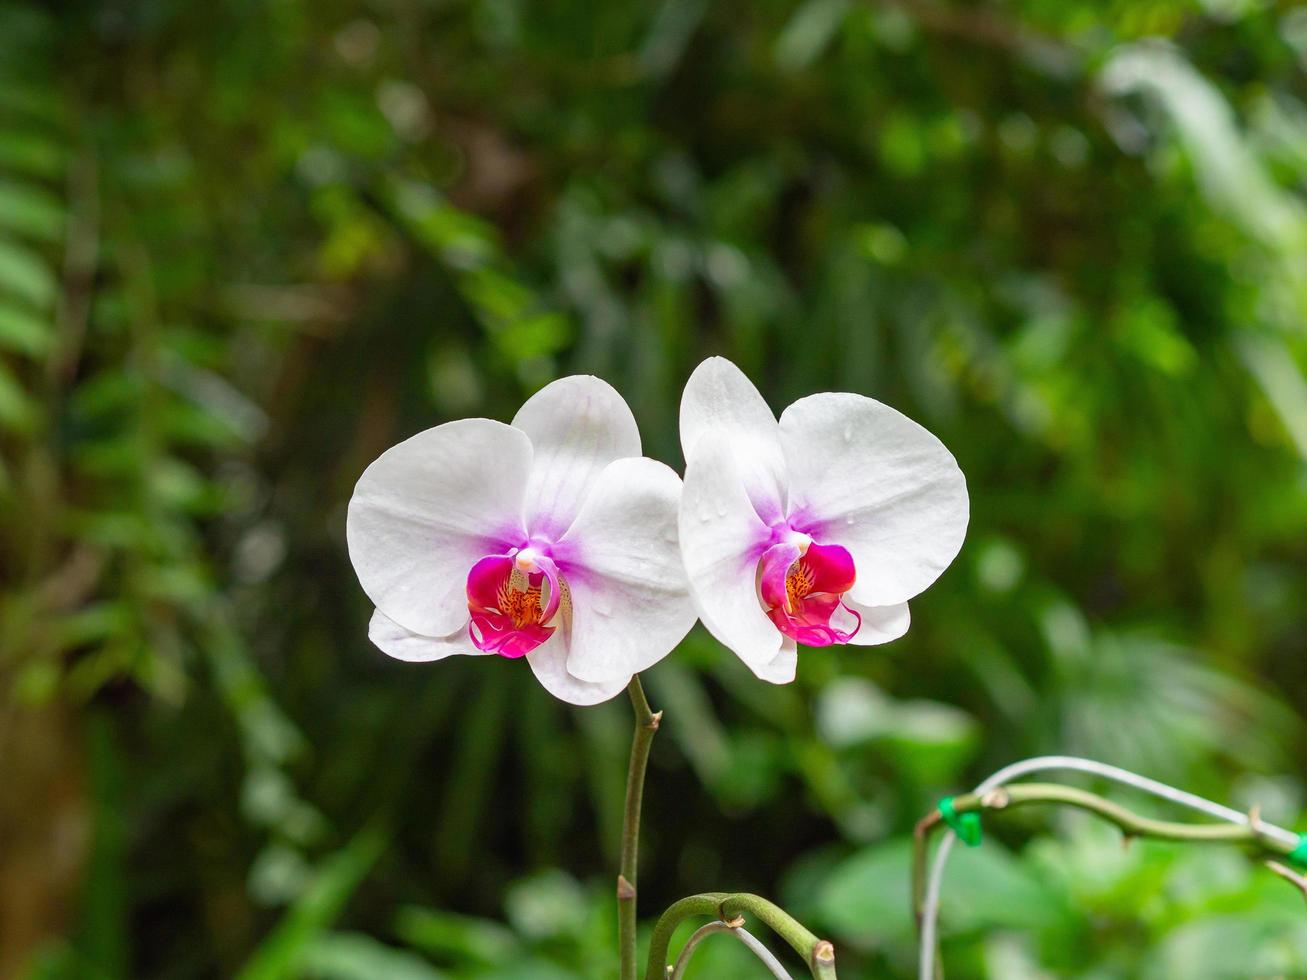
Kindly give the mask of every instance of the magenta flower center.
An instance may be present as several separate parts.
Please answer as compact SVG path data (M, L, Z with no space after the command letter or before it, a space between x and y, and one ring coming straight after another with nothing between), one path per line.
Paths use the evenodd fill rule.
M805 535L789 533L785 540L768 548L763 554L758 565L759 591L765 612L780 631L800 643L810 646L823 646L848 642L861 627L861 616L843 602L843 597L857 579L851 554L841 546L815 544Z
M520 658L543 644L556 630L555 618L561 607L565 615L571 610L569 593L556 565L550 557L534 548L529 547L502 555L493 555L482 558L470 570L467 581L468 604L471 620L469 628L470 637L478 649L510 658Z

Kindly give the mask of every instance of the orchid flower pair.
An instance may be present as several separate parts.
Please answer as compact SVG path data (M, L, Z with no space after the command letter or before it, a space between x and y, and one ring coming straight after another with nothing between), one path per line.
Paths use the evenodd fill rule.
M908 600L933 583L960 550L969 515L965 481L951 453L932 434L892 408L859 394L822 393L801 399L776 418L744 373L724 358L709 358L690 377L680 406L680 436L687 465L684 484L668 466L642 456L640 436L631 411L617 391L597 377L573 376L549 384L526 402L509 425L485 419L458 420L424 431L384 452L361 476L349 505L347 528L349 553L364 590L376 606L368 635L383 652L405 661L432 661L459 654L524 658L542 685L559 699L582 705L608 700L673 650L698 618L761 679L784 684L796 676L798 645L880 644L904 635L909 625Z

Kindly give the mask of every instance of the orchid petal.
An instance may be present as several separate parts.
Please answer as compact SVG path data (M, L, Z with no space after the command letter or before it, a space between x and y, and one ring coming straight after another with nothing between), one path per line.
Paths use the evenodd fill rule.
M964 478L953 456L933 434L897 411L870 398L856 394L824 393L801 399L785 410L780 421L781 438L791 478L791 519L795 526L823 542L838 543L849 550L858 576L849 596L865 605L886 606L904 602L930 585L956 557L965 535L970 507Z
M861 617L861 626L846 642L853 645L879 645L899 638L906 634L910 625L910 616L908 604L902 603L884 606L869 606L858 603L845 596L844 605Z
M788 570L801 555L801 550L797 544L790 542L782 542L769 547L763 554L758 565L758 589L764 608L782 607L789 611L789 601L787 591Z
M472 612L470 630L473 643L483 652L496 654L509 659L518 659L540 646L554 634L555 629L537 624L515 625L510 617L494 613Z
M759 564L759 592L769 619L783 634L807 646L823 646L847 642L861 627L861 616L843 604L842 596L853 583L855 575L853 561L847 550L837 545L810 544L802 555L798 544L784 540L765 551Z
M605 682L616 677L626 678L657 663L681 641L696 620L677 541L677 521L682 482L669 467L648 458L614 461L603 471L568 533L553 548L554 559L563 567L571 598L571 627L566 665L568 673L588 682Z
M856 581L856 566L848 550L838 545L826 545L814 543L808 547L804 557L804 562L813 575L810 591L814 593L828 593L841 595L849 590Z
M739 656L760 678L771 680L763 673L781 651L783 637L764 613L756 587L757 564L770 539L770 531L750 505L745 480L731 444L729 433L703 433L687 466L679 518L679 537L692 597L706 627L721 642Z
M479 656L485 654L473 644L466 624L450 635L442 637L432 637L414 633L401 626L378 609L374 613L369 624L368 635L372 643L389 656L399 660L411 662L430 662L456 655Z
M523 496L532 459L531 443L525 434L502 423L484 419L464 419L428 429L387 450L362 473L350 502L347 520L347 538L350 557L363 588L376 606L399 625L424 636L447 636L467 622L466 575L478 558L519 545L524 534L521 519Z
M528 434L535 452L526 491L526 524L530 533L557 539L565 533L581 509L584 500L606 466L617 459L641 456L641 442L635 419L621 395L606 382L594 376L572 376L552 382L529 399L515 415L512 426Z
M546 642L526 655L530 668L544 688L555 697L575 705L586 706L609 700L625 689L630 682L630 675L610 678L601 683L587 682L570 674L567 669L568 650L562 632L558 631Z
M511 555L488 555L474 564L466 579L471 639L477 649L513 659L519 658L543 643L554 633L554 627L548 625L552 612L551 607L541 608L541 590L548 587L552 592L552 611L557 609L558 578L552 561L536 556L535 563L546 561L552 571L551 586L546 584L546 572L525 573L518 570L517 559ZM519 585L514 587L513 578L520 577Z
M480 612L496 609L498 605L500 585L513 569L513 558L509 555L487 555L473 564L466 578L466 590L469 608L474 612Z
M765 523L771 524L783 517L787 499L787 469L775 416L755 386L737 366L725 358L713 357L702 362L688 380L680 404L680 431L683 454L687 462L697 453L698 444L709 433L724 436L729 450L741 460L741 473L749 501Z
M541 623L549 623L558 611L561 602L562 594L561 577L556 563L552 558L542 555L536 555L533 560L538 572L545 595L544 604L540 617Z
M765 663L748 665L755 676L764 681L775 684L786 684L794 681L797 673L798 648L795 640L789 637L782 636L780 647L773 659Z

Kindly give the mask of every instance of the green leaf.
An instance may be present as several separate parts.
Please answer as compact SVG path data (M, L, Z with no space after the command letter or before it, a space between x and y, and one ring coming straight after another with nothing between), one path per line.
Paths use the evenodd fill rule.
M453 207L428 186L411 182L396 182L392 190L392 205L420 241L452 266L459 269L470 269L485 265L498 257L497 236L494 227L482 219Z
M1016 857L988 837L979 848L955 848L945 880L940 918L949 931L967 931L990 928L1038 929L1058 924L1068 915L1065 897L1047 886ZM817 897L822 918L839 934L876 947L910 938L914 928L911 911L911 841L902 838L863 849L834 867Z
M82 421L99 421L115 414L135 409L145 396L146 386L140 374L125 365L116 370L106 370L94 375L81 383L74 391L70 400L71 407Z
M556 313L546 313L519 319L507 325L495 338L496 345L507 355L519 361L556 353L564 348L571 340L570 324L566 317Z
M0 303L0 347L33 357L39 357L49 353L54 345L54 334L52 326L40 317L22 308L5 303Z
M75 612L66 614L54 622L52 631L59 650L69 650L82 646L104 643L108 640L128 636L136 619L132 607L127 601L116 600L93 603Z
M30 184L9 180L0 180L0 231L28 237L47 243L58 242L62 238L65 221L65 210L58 198L50 192Z
M19 432L30 432L35 425L38 417L37 406L20 383L1 362L0 365L0 426Z
M852 5L849 0L808 0L793 15L774 45L776 62L783 70L794 71L806 67L822 54L842 25L846 16Z
M1300 253L1307 244L1307 211L1300 199L1277 185L1241 134L1235 113L1219 87L1206 78L1180 51L1167 44L1146 41L1118 48L1104 65L1099 79L1105 90L1113 94L1143 93L1155 99L1169 116L1196 171L1199 191L1218 209L1249 234L1273 246Z
M57 290L57 280L49 265L35 252L10 240L0 238L0 291L7 291L42 310L52 309Z
M1251 914L1206 917L1185 924L1171 932L1150 957L1147 978L1183 977L1187 980L1224 980L1231 977L1274 976L1302 976L1307 962L1307 923L1299 916Z
M363 830L343 849L326 860L306 891L258 948L238 975L238 980L286 980L301 976L321 936L338 915L384 849L385 838L376 828Z
M23 114L44 122L60 125L68 121L68 109L56 86L44 84L40 81L32 79L19 80L7 75L0 86L0 108ZM12 26L7 21L0 24L6 31Z
M0 132L0 170L20 173L42 178L55 178L61 175L67 160L67 153L61 145L49 136L33 130L8 129Z
M407 906L398 913L395 924L395 932L408 943L442 959L450 959L476 966L487 967L504 963L518 951L519 944L513 933L506 926L491 920L467 917L435 909Z
M436 969L416 954L390 947L366 935L355 933L330 933L319 938L313 943L307 955L304 972L307 976L324 980L376 980L381 977L390 980L443 980L450 975Z
M214 485L204 478L203 474L191 464L175 457L161 457L153 462L147 474L149 485L158 500L167 506L187 511L197 511L212 510L218 496Z
M951 705L922 699L903 701L890 698L868 681L860 678L842 678L830 684L822 691L818 705L818 725L823 737L829 744L843 748L867 744L880 744L890 752L895 763L928 782L947 781L974 749L979 737L979 727L967 713Z
M584 927L587 915L586 893L574 878L561 871L553 870L540 873L514 883L509 889L505 902L507 917L517 931L526 936L538 939L578 935Z

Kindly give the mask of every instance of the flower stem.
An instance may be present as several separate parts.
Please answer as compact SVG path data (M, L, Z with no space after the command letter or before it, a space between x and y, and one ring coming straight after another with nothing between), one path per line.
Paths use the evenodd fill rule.
M1293 850L1292 845L1267 834L1255 816L1244 824L1223 823L1215 824L1180 823L1153 819L1140 815L1093 793L1060 784L1020 783L984 792L960 795L953 799L954 810L959 814L974 812L980 813L1041 804L1059 804L1085 810L1115 825L1129 838L1145 838L1177 842L1241 844L1249 847L1262 859L1283 857ZM932 811L918 822L915 833L913 880L914 906L920 921L926 877L926 849L929 837L943 824L939 811Z
M685 919L696 916L710 916L727 923L742 924L746 916L752 916L763 922L803 958L814 980L836 980L833 944L819 938L777 905L759 896L745 893L705 893L684 898L670 906L657 922L651 939L649 959L645 980L663 980L666 973L668 950L673 933Z
M636 718L628 771L619 872L617 886L621 980L637 980L636 948L636 888L640 821L643 791L648 757L654 735L660 724L662 712L652 712L639 679L635 674L627 688Z

